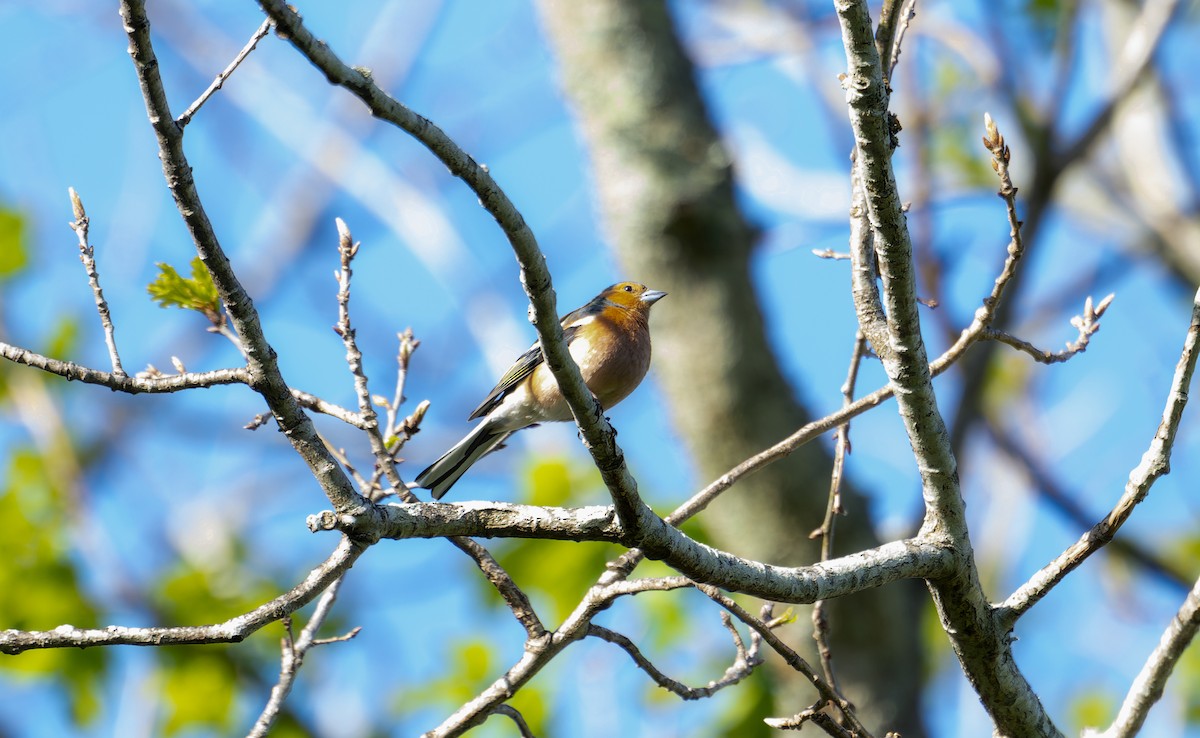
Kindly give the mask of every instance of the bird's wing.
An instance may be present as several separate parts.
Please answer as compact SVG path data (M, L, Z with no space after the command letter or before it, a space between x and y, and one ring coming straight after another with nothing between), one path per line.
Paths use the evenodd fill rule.
M488 395L470 415L467 420L472 420L485 416L501 403L504 397L532 374L536 367L544 362L544 357L539 343L535 343L532 347L522 354L513 364ZM564 330L564 338L568 345L578 330L579 325L568 325ZM565 318L564 323L568 321L575 312Z

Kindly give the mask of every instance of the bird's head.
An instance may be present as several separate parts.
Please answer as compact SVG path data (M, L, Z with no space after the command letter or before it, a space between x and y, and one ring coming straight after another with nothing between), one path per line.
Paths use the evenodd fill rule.
M636 310L640 312L648 312L650 306L668 294L666 292L649 289L644 285L632 282L621 282L606 289L601 295L604 300L610 303L626 309Z

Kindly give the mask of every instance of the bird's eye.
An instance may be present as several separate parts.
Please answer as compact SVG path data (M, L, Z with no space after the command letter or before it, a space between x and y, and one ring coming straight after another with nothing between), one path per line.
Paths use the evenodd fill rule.
M626 285L624 288L625 291L630 293L633 291L633 287L630 285Z

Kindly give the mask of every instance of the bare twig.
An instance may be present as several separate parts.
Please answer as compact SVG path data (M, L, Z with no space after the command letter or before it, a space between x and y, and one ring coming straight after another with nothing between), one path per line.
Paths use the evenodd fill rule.
M279 620L307 604L352 566L365 549L365 545L344 537L329 558L309 573L305 580L289 591L249 612L216 624L197 626L159 627L133 627L113 626L97 629L83 629L64 624L50 631L0 631L0 653L15 654L34 649L55 648L80 648L115 645L141 645L146 646L240 642L266 624Z
M898 64L904 39L912 21L915 17L916 0L902 0L899 15L899 20L890 49L888 60L888 78L891 79L894 73L895 66Z
M831 260L850 260L852 257L850 253L846 252L837 252L830 248L824 249L812 249L812 253L819 258Z
M502 704L497 706L492 710L493 714L502 715L511 719L517 728L521 738L535 738L534 734L525 720L522 714L510 705L506 704Z
M270 29L272 24L270 20L265 20L255 32L247 43L226 68L218 74L210 86L174 121L181 129L186 126L208 99L220 89L228 78L254 49L262 38L266 36Z
M819 702L809 708L789 718L764 718L764 723L777 730L802 730L805 724L811 723L822 729L826 734L835 738L859 738L855 734L840 726L833 717L823 710L829 709L825 702Z
M347 363L354 378L360 416L378 467L401 499L410 504L419 500L404 484L378 424L378 416L373 405L366 376L362 367L362 357L349 316L350 281L352 274L351 264L358 248L347 225L339 217L336 221L339 237L339 250L340 269L337 275L339 286L338 296L339 318L335 330L342 337L346 351ZM526 630L529 639L543 638L545 630L528 598L483 545L464 537L451 537L450 542L472 558L488 580L498 591L514 615ZM402 350L402 358L406 362L412 351L405 355Z
M282 642L281 668L279 680L272 690L268 701L246 738L265 738L278 716L286 699L290 692L307 653L312 647L352 639L361 629L355 628L340 637L317 639L315 635L329 615L345 575L330 584L319 599L312 616L302 631L299 639L293 639L291 617L286 615L283 620L285 632Z
M748 677L762 661L759 651L761 636L753 632L751 646L747 649L738 632L733 626L728 613L721 612L722 622L733 635L736 657L722 676L702 687L690 687L668 676L654 665L627 636L599 625L591 624L587 631L587 635L599 638L622 648L645 673L659 686L686 700L695 700L709 697L722 689L738 683Z
M1156 480L1169 471L1171 453L1200 351L1200 290L1194 298L1192 316L1158 428L1139 465L1131 472L1122 496L1110 513L1096 524L1075 543L1016 590L998 609L999 620L1006 629L1011 629L1015 622L1068 574L1101 547L1108 543L1128 518L1136 506L1145 499Z
M413 353L421 343L414 338L411 328L406 328L404 332L397 334L399 345L397 357L397 380L392 400L384 404L386 412L383 439L388 456L392 464L398 463L398 453L405 445L420 429L420 425L430 406L429 400L422 400L407 417L399 420L399 409L405 401L404 390L410 361ZM384 475L384 466L378 463L372 477L372 489L377 490L375 500L381 499L388 493L377 486L379 481ZM376 403L385 403L384 398L376 398Z
M820 561L828 561L832 555L836 516L844 513L841 501L841 490L845 458L850 451L849 426L849 421L837 428L835 452L826 512L822 524L810 537L821 537ZM824 600L818 600L813 606L811 617L813 625L813 637L816 642L825 677L835 690L840 690L835 676L829 639L830 632ZM852 405L859 368L868 347L863 332L857 331L847 377L841 389L844 407Z
M449 539L452 544L471 557L492 586L496 589L513 615L526 631L527 637L530 641L538 641L544 638L547 632L528 597L524 592L484 546L468 537L454 537Z
M413 353L420 345L420 341L415 339L411 328L407 328L402 332L397 334L398 341L397 364L397 379L393 397L387 408L386 425L385 429L387 435L399 435L404 434L409 437L415 432L425 411L420 411L420 417L411 420L411 427L406 427L410 423L401 424L397 422L398 411L405 401L404 391L410 359ZM428 403L423 403L424 408L428 407ZM399 441L399 445L403 446L403 441Z
M1110 294L1094 306L1091 296L1086 299L1083 314L1073 317L1070 322L1079 332L1077 341L1068 342L1064 350L1055 352L1040 349L1031 343L995 328L989 328L984 331L983 337L1003 343L1030 355L1037 361L1044 364L1051 364L1064 362L1087 349L1091 338L1100 328L1099 320L1110 305L1116 295Z
M131 394L148 393L168 393L191 389L233 384L249 384L249 372L243 367L224 369L207 372L168 375L155 372L134 377L92 369L70 362L53 359L0 341L0 355L6 359L75 381L104 386L110 389Z
M890 81L895 66L898 62L904 36L915 14L916 0L885 0L880 12L880 20L875 36L877 52L882 60L885 77Z
M292 389L291 393L300 406L334 418L361 430L365 429L366 421L359 414L304 391Z
M813 684L821 698L822 703L831 705L840 711L852 735L858 738L870 738L870 734L859 722L850 703L844 699L834 687L820 676L797 652L785 643L773 632L777 623L774 619L764 620L771 617L770 604L763 608L763 618L756 618L715 587L708 585L697 585L697 589L712 599L759 634L785 661L788 665L806 678Z
M1047 364L1065 361L1086 349L1091 337L1100 328L1099 319L1115 297L1111 294L1094 306L1091 297L1087 298L1083 315L1074 317L1070 323L1080 331L1077 341L1068 344L1065 351L1054 353L1038 349L1030 343L990 326L1005 287L1012 279L1025 250L1022 234L1022 224L1017 215L1016 198L1017 188L1013 185L1009 171L1011 152L990 115L985 113L985 134L982 140L985 146L992 154L992 167L1001 181L999 195L1005 202L1010 228L1010 241L1007 258L1001 273L994 282L992 293L983 301L983 337L1001 342L1028 353L1038 361Z
M100 285L94 257L94 250L89 241L88 233L90 222L80 198L74 188L68 188L74 217L71 228L77 235L81 260L83 264L94 295L95 303L102 325L106 344L114 376L123 377L127 376L122 366L115 340L115 330L112 322L109 308Z

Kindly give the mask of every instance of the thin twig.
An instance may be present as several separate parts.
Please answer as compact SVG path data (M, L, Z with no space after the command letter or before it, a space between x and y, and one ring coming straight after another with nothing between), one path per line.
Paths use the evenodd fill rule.
M733 634L736 657L722 676L702 687L690 687L667 675L659 669L644 655L633 641L625 635L595 624L588 626L587 635L599 638L622 648L633 660L655 683L684 700L704 699L727 687L732 686L747 678L762 661L759 649L762 637L752 632L752 644L748 650L730 621L728 613L722 612L722 622Z
M852 257L850 253L846 252L837 252L830 248L824 249L812 249L812 254L820 258L830 260L850 260Z
M181 129L187 125L208 99L220 89L229 77L254 49L260 40L266 36L273 23L268 19L263 22L243 48L223 71L219 73L210 85L175 121Z
M283 619L285 630L282 647L280 678L273 688L267 703L246 738L265 738L281 711L283 704L293 687L307 652L315 646L348 640L356 636L361 628L355 628L343 635L336 638L316 639L316 633L327 618L344 579L344 574L327 587L315 607L313 614L297 639L293 639L290 615Z
M399 345L397 356L397 380L392 400L386 404L385 426L382 432L385 447L392 464L398 463L398 454L408 441L420 430L420 426L430 406L430 400L422 400L411 413L402 419L398 419L399 409L406 400L404 392L410 360L413 353L420 345L420 341L416 340L410 328L406 328L402 333L398 333ZM377 464L372 476L371 487L374 493L373 499L377 501L389 494L378 485L385 474L384 464ZM377 398L376 402L384 402L383 398Z
M349 310L351 265L358 248L346 223L339 218L335 220L339 236L339 253L340 269L337 275L339 286L338 296L339 318L334 330L342 337L346 352L347 363L354 378L356 394L359 401L359 414L377 465L402 500L408 503L418 502L418 498L405 484L400 476L393 456L378 425L378 416L373 405L366 376L362 367L362 354L357 346L355 332L351 324ZM543 639L546 631L527 596L484 546L466 537L451 537L450 542L469 556L502 597L512 613L525 629L530 640ZM406 362L411 352L400 356Z
M420 341L416 340L411 327L397 334L398 343L397 360L397 380L392 400L387 407L386 424L385 428L387 435L400 435L404 431L397 421L398 411L405 401L404 392L409 364L412 354L420 345Z
M300 406L334 418L363 431L366 423L361 415L309 393L296 389L292 389L291 393Z
M1100 329L1100 319L1112 302L1115 296L1111 293L1095 306L1090 295L1086 300L1083 314L1074 316L1069 323L1079 331L1077 341L1068 342L1064 351L1052 352L1039 348L1030 342L995 328L987 328L982 337L1006 344L1029 355L1040 363L1051 364L1064 362L1085 351L1089 345L1091 337Z
M915 0L885 0L880 12L880 19L875 36L875 44L883 66L885 77L890 81L899 58L904 36L915 14Z
M826 512L820 528L810 534L810 538L821 537L820 561L830 560L832 554L836 516L844 513L841 500L841 490L845 459L850 450L849 430L850 426L848 422L838 427L836 434L836 445ZM833 667L829 624L825 610L825 600L818 600L813 606L811 617L813 625L813 635L826 679L834 689L840 691ZM844 408L853 403L858 371L867 349L867 342L863 333L857 330L847 377L841 389Z
M1171 453L1200 351L1200 291L1196 291L1191 320L1176 368L1160 422L1149 447L1136 468L1131 472L1123 494L1110 513L1096 524L1075 543L1032 577L1005 600L998 610L1000 621L1006 629L1011 629L1017 620L1065 577L1096 551L1109 542L1131 514L1134 508L1144 500L1156 480L1169 471Z
M94 250L89 241L88 233L90 221L86 213L81 199L73 188L68 189L75 221L70 224L78 239L80 258L85 270L94 295L95 303L103 328L105 340L114 376L121 377L127 376L122 366L115 340L115 330L112 322L109 308L100 285L94 257Z
M828 682L792 648L776 635L770 623L752 615L714 586L699 584L695 587L716 602L755 631L783 658L787 664L811 682L824 702L833 706L840 711L851 734L859 738L870 738L870 734L859 722L851 704ZM770 605L764 607L763 613L765 618L770 618Z
M888 78L891 79L894 74L894 70L899 61L903 42L912 21L915 17L916 0L903 0L902 7L899 13L899 21L890 50L888 58Z
M511 719L517 728L521 738L536 738L521 713L510 705L506 704L502 704L495 707L492 711L493 714L502 715Z
M152 393L170 393L184 390L234 384L248 384L250 379L248 369L241 367L224 369L205 372L168 375L156 372L133 377L89 368L72 362L58 360L0 341L0 357L75 381L98 385L129 394Z

